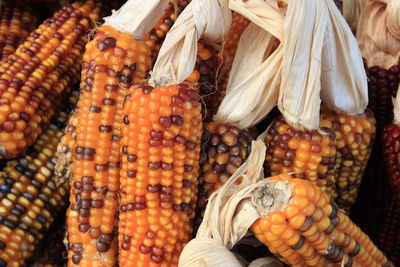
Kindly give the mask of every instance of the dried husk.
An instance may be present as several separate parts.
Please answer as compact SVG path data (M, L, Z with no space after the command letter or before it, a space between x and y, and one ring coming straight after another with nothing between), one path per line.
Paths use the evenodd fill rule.
M191 240L184 248L180 256L179 262L178 266L182 267L211 266L209 267L225 266L238 267L243 266L230 250L241 238L245 236L249 228L256 220L262 216L260 211L265 212L263 208L259 206L255 200L258 190L267 184L269 180L263 180L263 164L266 151L265 143L263 142L264 134L257 139L259 140L252 142L252 151L248 159L232 176L225 184L210 196L203 220L195 239ZM269 258L252 263L250 266L265 266L261 264L279 263L279 261ZM288 200L290 195L286 195ZM241 179L240 183L237 182Z
M192 0L190 3L180 15L167 35L161 48L152 72L149 82L152 86L156 87L168 84L173 84L182 82L190 75L194 68L197 54L197 42L201 37L214 43L221 42L224 35L228 33L231 22L231 12L228 7L228 0Z
M146 4L139 0L129 0L117 11L114 10L112 15L104 18L104 25L109 25L122 32L127 32L133 35L137 39L142 39L143 36L151 30L160 18L169 2L169 0L146 0Z
M265 117L269 112L277 103L280 84L280 74L282 70L282 52L283 25L285 9L279 7L279 1L271 1L251 0L247 1L239 0L231 0L228 7L250 20L251 22L241 36L230 74L225 97L222 101L214 120L235 125L241 128L246 128L254 125Z
M300 130L313 130L319 128L319 113L321 101L320 97L328 107L338 112L354 115L361 114L365 109L368 103L366 75L363 66L361 54L357 47L357 43L351 32L351 30L332 1L328 0L315 1L311 0L289 1L284 27L284 45L282 79L278 103L278 107L288 123Z
M396 97L392 99L394 108L393 109L394 116L393 123L397 125L400 125L400 84L399 87L397 91Z
M361 14L357 31L357 37L363 57L366 59L368 66L378 66L382 68L387 69L393 65L397 65L400 54L400 5L399 1L379 1L378 0L368 2Z
M322 53L322 63L321 84L322 82L321 96L322 102L328 107L338 113L345 113L349 115L355 116L363 113L368 105L368 90L367 77L365 72L364 65L357 41L341 14L337 10L336 6L330 1L325 1L331 18L328 21Z
M357 27L360 15L363 8L366 4L368 0L343 0L342 3L342 9L343 15L347 22L353 30L354 32L357 28Z

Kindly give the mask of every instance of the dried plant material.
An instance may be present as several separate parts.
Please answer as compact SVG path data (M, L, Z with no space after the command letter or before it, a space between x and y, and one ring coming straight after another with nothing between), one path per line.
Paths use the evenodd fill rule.
M389 69L392 65L397 65L400 54L400 37L399 33L400 9L399 1L370 1L362 11L357 31L357 36L363 57L366 59L368 66L378 66L385 69Z
M368 102L368 89L367 78L360 50L356 39L342 16L332 1L325 1L330 15L327 25L322 53L322 63L321 84L322 82L321 96L322 102L331 109L339 113L345 113L352 116L362 114L366 109Z
M146 4L143 4L143 1L133 0L129 0L117 11L113 11L112 15L104 18L104 25L111 25L116 29L123 32L127 32L133 35L137 39L142 39L143 36L152 29L162 15L168 4L170 0L146 0Z
M252 151L248 159L232 176L223 186L211 195L206 210L203 221L197 233L196 238L189 242L184 248L180 256L179 262L179 266L183 267L204 266L227 266L238 267L243 266L230 250L241 238L245 236L253 222L260 217L256 209L252 207L251 196L255 183L263 178L262 172L264 159L266 148L262 140L252 142ZM237 184L238 179L242 179L241 184ZM242 190L244 186L248 186L246 190Z
M283 267L283 264L276 259L271 257L264 257L255 260L248 265L248 267Z
M342 9L343 15L347 22L353 30L356 30L361 12L363 7L364 7L368 0L343 0L342 3Z
M197 42L202 37L214 42L221 42L224 35L228 33L231 22L231 12L228 7L228 0L193 0L180 15L167 35L165 40L161 48L156 62L153 69L152 76L149 82L152 86L157 87L167 84L179 83L184 81L193 71L195 64L197 52Z
M301 130L306 129L310 130L319 128L319 113L321 98L325 104L336 111L354 115L361 113L365 110L368 101L366 75L363 67L361 55L357 47L357 43L345 21L341 16L339 11L332 1L328 0L317 1L311 0L304 0L300 1L292 1L288 6L284 27L284 45L282 79L278 104L280 110L288 123L295 128Z
M214 118L214 121L229 123L237 126L240 128L246 128L252 126L264 118L276 104L278 98L280 82L280 74L282 70L282 45L279 40L283 38L283 25L285 9L279 7L278 1L268 1L250 0L245 2L242 0L230 0L230 8L252 21L243 33L241 37L232 67L225 96L221 103L217 113Z
M397 91L397 93L396 98L393 98L393 104L394 108L393 109L394 116L393 123L397 125L400 125L400 85L399 88Z
M329 13L324 1L306 0L301 1L291 1L288 6L284 27L283 60L282 81L279 94L278 107L288 123L296 129L317 129L319 126L319 120L321 77L321 69L322 47L324 43L325 30L328 23Z

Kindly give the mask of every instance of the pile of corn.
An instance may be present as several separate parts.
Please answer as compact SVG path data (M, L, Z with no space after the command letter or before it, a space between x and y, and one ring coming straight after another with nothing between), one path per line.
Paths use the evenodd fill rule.
M247 162L255 140L263 140L266 146L263 175L273 181L284 181L292 192L291 199L277 210L255 221L250 228L250 242L245 238L232 250L244 266L254 259L267 256L290 266L394 266L400 263L400 126L393 122L393 103L400 81L399 62L390 67L370 65L366 58L365 65L368 81L369 105L363 114L355 116L335 112L323 106L320 113L320 127L316 130L296 129L276 108L251 127L242 127L238 124L214 120L221 102L229 90L231 71L241 38L254 23L234 10L230 29L219 42L203 36L198 38L192 71L181 81L160 86L151 79L152 71L168 34L176 30L174 24L182 12L193 7L196 0L171 0L157 1L162 11L150 16L158 19L155 24L137 27L134 31L108 23L107 18L128 1L85 0L69 1L31 0L17 1L5 0L0 3L0 266L98 266L181 266L180 257L182 250L201 228L207 204ZM349 2L335 1L349 18ZM277 9L285 8L287 4L280 1ZM278 49L276 44L271 49L271 54ZM359 4L359 10L368 6Z

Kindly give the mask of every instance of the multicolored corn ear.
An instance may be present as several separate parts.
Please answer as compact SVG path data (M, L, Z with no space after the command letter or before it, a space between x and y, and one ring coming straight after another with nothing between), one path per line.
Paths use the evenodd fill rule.
M331 121L334 126L336 141L337 154L336 159L336 167L337 171L336 178L336 186L335 191L332 197L341 209L348 211L355 202L357 198L359 186L373 148L376 130L375 126L376 122L372 112L368 110L362 115L356 117L344 114L337 114L326 109L322 109L321 116L323 119Z
M117 241L118 211L118 193L120 185L120 167L121 155L120 150L121 128L123 113L123 104L129 87L135 82L139 82L146 78L151 66L151 52L144 42L135 40L129 33L120 32L109 26L101 26L92 40L86 45L86 49L83 59L83 66L81 84L81 93L78 104L77 122L75 130L76 135L74 147L72 168L73 176L70 183L70 206L67 212L67 241L69 266L113 266L117 261L118 246Z
M39 136L37 140L26 152L16 159L8 161L6 166L0 173L0 266L22 266L24 263L33 253L40 240L44 237L57 215L66 205L68 189L68 184L57 185L55 180L54 171L56 160L55 156L57 145L62 135L62 131L68 114L64 112L59 112L54 118L48 128Z
M13 3L12 1L3 1L0 10L0 61L6 58L16 50L17 48L26 38L34 29L37 26L38 20L34 13L21 5L17 3Z
M75 81L79 76L77 71L79 60L82 55L84 42L82 38L91 25L92 20L98 18L99 9L94 2L90 0L82 4L74 3L63 8L52 17L48 19L31 34L23 44L0 65L0 158L7 158L14 157L23 152L38 136L48 124L50 118L54 115L58 100L60 99L66 88L70 88L70 81Z
M251 143L257 136L255 129L245 129L241 130L237 127L216 122L208 122L203 125L203 132L200 165L199 189L196 216L196 226L200 225L207 202L207 198L216 190L223 185L240 166L245 162L251 151Z
M318 130L308 131L301 131L295 129L285 122L283 116L279 116L272 123L268 131L265 141L267 147L266 166L271 175L277 175L281 173L293 173L294 177L305 179L319 186L321 190L331 195L335 189L335 178L336 172L335 168L336 158L336 149L335 134L332 128L322 127ZM322 119L320 125L326 125L331 123Z
M396 200L397 206L398 204L400 208L400 125L390 124L385 127L383 133L383 151L386 165L390 180L391 187L393 195Z
M385 210L385 217L381 219L383 219L383 226L379 234L377 244L387 256L396 266L400 266L400 209L397 200L393 197L390 202L387 206ZM392 192L396 192L393 189Z
M269 183L262 188L257 195L260 202L264 200L265 214L252 225L251 230L260 241L268 246L269 250L282 261L292 266L344 266L348 267L363 266L394 266L374 244L366 234L356 225L332 202L327 194L321 191L319 187L308 180L293 178L286 174L282 174L268 179ZM279 202L279 204L267 207L268 203Z
M197 195L202 119L200 97L193 87L187 84L170 85L157 88L142 84L131 87L124 109L121 146L122 155L120 198L121 204L119 227L119 265L124 266L177 266L180 253L185 244L190 240L192 231L192 222L196 205Z

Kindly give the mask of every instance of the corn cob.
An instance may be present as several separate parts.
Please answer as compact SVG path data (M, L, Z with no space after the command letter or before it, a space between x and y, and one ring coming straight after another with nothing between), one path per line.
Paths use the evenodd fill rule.
M380 231L378 240L378 244L388 257L396 266L400 266L400 209L397 203L396 199L392 198L385 212L384 221L382 231ZM391 190L394 192L396 190Z
M394 65L388 69L384 69L377 66L367 67L366 65L366 72L368 76L369 104L369 108L371 108L375 115L377 123L377 128L380 133L382 131L384 126L391 123L393 118L393 108L392 97L395 97L396 95L400 80L400 69L399 65Z
M33 257L28 261L27 266L34 267L61 267L67 265L67 253L65 245L63 244L63 240L65 232L65 208L59 212L59 214L49 230L45 237L40 243L37 248Z
M58 86L60 77L64 76L74 64L81 54L81 38L90 25L90 17L96 17L98 10L93 1L89 1L82 5L75 3L62 9L51 18L47 20L29 36L25 42L19 46L15 53L9 56L0 67L0 94L2 99L1 103L0 124L1 122L0 135L1 148L0 153L2 158L9 158L22 152L32 143L41 132L54 112L53 102L63 91L66 87L64 83Z
M25 9L10 2L11 1L6 1L3 5L0 16L0 59L4 59L14 52L21 42L23 42L28 35L33 31L37 24L37 19L32 13Z
M392 189L394 194L393 194L396 199L397 203L400 204L400 176L399 167L400 163L399 159L400 147L400 138L399 140L400 132L400 125L390 124L385 127L383 133L383 148L384 156L388 172L390 179Z
M123 120L121 145L122 149L121 188L120 192L121 208L119 228L119 240L120 244L119 261L120 266L177 266L179 255L184 245L189 241L192 230L191 221L194 217L198 179L201 129L201 107L198 94L186 84L180 84L155 88L145 85L139 85L132 88L124 109L125 116Z
M367 235L348 218L334 203L329 201L329 196L309 181L298 179L284 174L269 178L269 183L260 189L255 201L263 201L264 205L272 205L261 211L264 215L253 224L251 229L257 238L268 246L269 250L277 256L282 261L293 266L378 266L394 266L374 245Z
M374 241L377 240L377 235L382 226L381 219L385 216L384 211L390 200L389 186L389 177L386 168L382 150L383 146L382 142L383 136L383 127L391 123L393 119L393 109L392 98L396 95L400 80L400 70L399 65L394 65L387 69L376 66L369 66L365 61L365 66L368 77L369 108L373 110L376 120L376 141L373 149L371 158L367 166L363 180L359 190L359 196L352 210L352 218Z
M204 130L202 138L202 147L200 165L199 191L198 198L196 216L196 226L200 225L206 205L207 198L216 190L225 183L234 172L245 162L251 151L251 142L257 137L255 130L251 129L245 129L241 130L237 127L215 122L209 122L204 125Z
M116 232L118 213L118 206L119 174L121 155L119 151L119 145L121 136L122 107L128 87L134 82L138 82L145 78L151 66L150 51L144 43L136 41L130 34L117 31L110 26L101 26L95 36L93 41L87 43L82 73L81 93L78 105L76 132L76 140L73 163L73 178L71 182L70 208L67 212L67 217L69 265L90 266L111 266L116 263L117 248L116 244L117 240L114 236Z
M336 188L332 197L341 209L349 211L351 206L355 203L357 197L358 189L373 147L375 136L375 119L371 111L367 110L364 117L355 117L344 114L336 114L326 109L322 109L321 117L326 121L330 121L334 128L336 139L336 147L337 151L336 162L336 167L337 171L336 178Z
M280 173L294 173L293 176L299 178L306 179L321 187L322 191L332 194L334 189L336 172L335 169L336 151L335 142L335 132L330 128L321 126L320 131L299 131L289 126L284 120L282 115L273 121L266 137L265 142L267 146L266 165L272 175L276 175ZM321 125L330 125L328 121L321 120Z
M65 197L68 191L68 184L57 186L54 180L53 172L56 160L55 155L57 145L62 134L61 130L67 117L66 112L61 112L55 118L46 131L42 133L32 147L31 147L17 159L9 161L6 166L0 173L0 232L0 244L1 248L0 255L0 266L22 266L25 260L31 256L36 246L46 233L53 221L55 216L66 204Z

